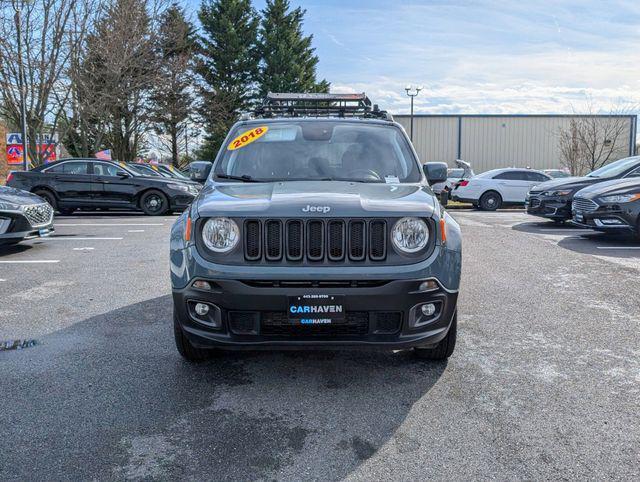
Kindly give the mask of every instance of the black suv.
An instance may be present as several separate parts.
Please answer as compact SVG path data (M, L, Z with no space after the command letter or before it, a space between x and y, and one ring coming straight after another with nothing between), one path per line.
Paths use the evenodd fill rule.
M572 218L571 208L574 195L583 188L594 184L617 179L640 176L640 156L621 159L604 166L582 177L572 177L556 179L536 185L528 194L525 204L527 213L533 215L550 219L558 223L566 221Z
M456 308L461 268L461 238L459 226L440 205L429 185L447 179L446 163L421 165L402 127L361 94L270 94L252 118L246 118L233 126L219 152L203 191L172 228L170 248L171 276L174 305L174 332L178 350L190 362L205 359L213 349L234 348L336 346L360 345L394 349L415 347L417 355L430 359L444 359L452 354L456 337Z

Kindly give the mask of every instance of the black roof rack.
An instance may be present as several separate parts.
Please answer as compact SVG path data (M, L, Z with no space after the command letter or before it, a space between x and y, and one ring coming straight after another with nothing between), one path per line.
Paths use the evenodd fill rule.
M268 93L261 106L257 107L254 112L254 117L336 117L375 118L393 121L391 114L379 109L377 104L372 106L371 100L364 93L348 94L313 93Z

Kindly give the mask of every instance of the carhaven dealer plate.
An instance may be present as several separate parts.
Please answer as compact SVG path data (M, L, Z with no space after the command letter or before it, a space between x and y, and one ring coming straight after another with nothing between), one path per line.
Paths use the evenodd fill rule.
M343 303L344 299L344 295L331 295L309 294L307 295L289 297L288 315L291 324L297 324L309 325L318 324L328 324L341 323L345 322L345 316Z

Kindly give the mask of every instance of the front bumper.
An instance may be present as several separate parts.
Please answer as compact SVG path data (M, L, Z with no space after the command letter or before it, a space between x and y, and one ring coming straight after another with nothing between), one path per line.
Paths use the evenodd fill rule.
M572 213L573 222L584 227L599 231L607 232L630 233L636 234L638 224L638 219L640 215L640 208L625 210L616 205L604 205L593 211L586 211L574 210Z
M54 232L53 221L47 224L36 227L33 227L25 216L19 213L13 211L9 212L0 212L0 242L17 241L47 236Z
M528 214L555 220L567 220L571 219L571 198L566 197L554 196L528 195L525 201L525 209Z
M419 287L425 279L403 280L377 280L346 281L324 282L299 280L293 281L206 279L214 289L207 291L194 288L192 282L185 289L173 289L173 296L176 319L190 342L196 346L236 349L278 346L375 346L390 349L399 349L417 346L432 346L444 338L448 331L457 305L457 292L447 291L439 282L434 290L420 292ZM344 295L343 305L347 316L344 323L325 325L291 325L287 313L289 297L304 295ZM209 321L200 318L193 310L194 302L203 302L212 305ZM433 302L437 311L430 318L420 314L420 305ZM220 327L215 327L209 322L213 319ZM420 320L419 326L415 326L415 319Z

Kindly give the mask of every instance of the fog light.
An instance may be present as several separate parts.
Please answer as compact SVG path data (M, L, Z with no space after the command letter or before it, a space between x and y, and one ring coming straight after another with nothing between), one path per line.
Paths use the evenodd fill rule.
M197 289L206 290L211 290L211 286L209 282L200 280L198 280L193 283L193 287Z
M203 303L197 303L194 308L196 313L200 316L206 316L209 312L210 309L208 305Z
M614 218L604 218L600 220L602 221L601 222L606 225L620 225L624 224L623 222L618 219Z
M435 313L436 309L435 305L431 303L427 303L429 304L425 304L421 305L421 311L423 315L429 317L433 315Z
M419 291L423 292L426 291L431 291L437 289L439 287L436 281L432 280L427 280L429 281L422 282L419 287Z

